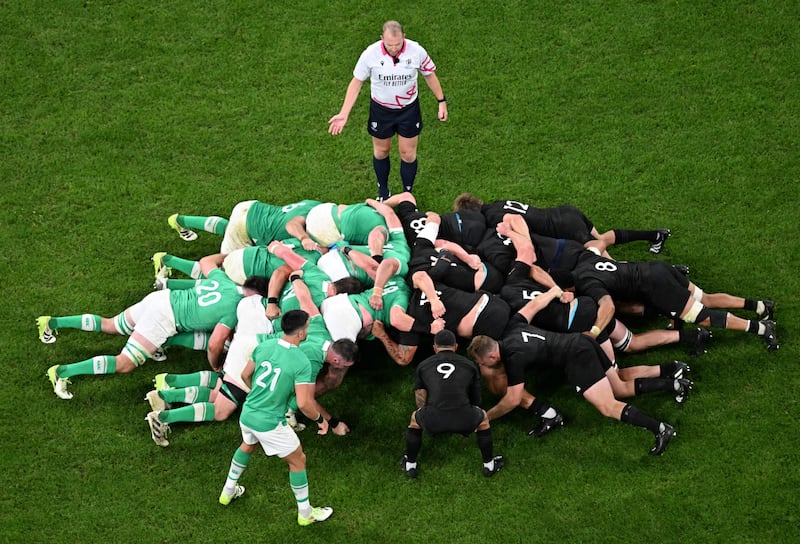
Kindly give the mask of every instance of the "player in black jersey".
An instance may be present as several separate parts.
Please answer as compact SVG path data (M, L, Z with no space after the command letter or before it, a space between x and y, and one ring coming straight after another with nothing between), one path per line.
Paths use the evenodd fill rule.
M438 238L456 243L471 253L481 240L487 228L486 219L479 211L464 210L439 215L441 217ZM384 203L395 208L396 212L402 223L409 245L413 245L417 236L427 223L427 214L419 211L416 201L412 194L407 191L390 197Z
M565 287L565 282L574 283L577 294L585 294L596 300L600 308L595 326L602 329L607 325L614 310L614 301L640 302L664 315L703 326L709 326L749 332L762 337L770 351L779 349L773 318L774 304L771 300L753 300L722 293L706 293L667 263L663 261L641 262L622 262L587 253L580 258L576 268L570 272L556 272L560 284ZM746 320L722 309L744 309L758 314L758 320Z
M479 365L484 379L496 389L501 389L505 383L505 392L499 402L487 412L490 420L497 419L520 405L524 398L525 373L530 368L540 366L562 368L570 384L605 416L647 429L654 433L656 442L649 452L654 455L662 454L675 432L672 426L664 422L660 422L645 414L633 405L624 403L615 398L612 382L616 370L597 343L587 335L574 333L556 333L530 325L529 320L536 312L562 293L555 287L536 299L512 317L503 338L499 341L483 336L475 336L468 348L468 353ZM647 392L666 384L665 380L660 378L639 378L636 392ZM686 380L687 390L691 384Z
M417 458L421 447L423 430L432 435L456 433L466 436L476 431L477 444L482 456L484 476L491 477L503 468L506 459L501 455L494 456L492 434L487 414L481 407L481 394L480 371L475 363L456 353L457 347L455 335L451 331L443 330L435 335L433 346L435 354L422 361L416 369L415 388L415 401L418 409L412 413L406 436L406 448L401 464L402 471L410 478L417 478Z
M470 193L463 193L455 199L454 206L455 210L466 210L481 211L486 217L489 227L502 221L505 214L515 214L524 218L530 229L534 233L559 239L560 238L575 240L583 244L596 240L601 241L606 247L638 240L646 240L652 242L649 251L653 253L661 253L666 240L670 235L670 229L640 230L616 229L600 234L583 212L574 206L569 205L547 208L537 208L524 203L512 200L501 200L487 204Z
M413 242L411 256L408 264L409 272L413 273L420 270L424 270L435 280L464 291L473 292L480 290L495 292L499 290L503 282L503 276L492 265L483 263L477 255L469 253L459 245L453 242L444 241L438 238L441 216L433 212L426 212L426 226L418 233Z
M689 344L692 354L696 356L705 352L705 343L711 336L711 332L704 329L656 330L635 334L620 321L614 317L606 329L595 335L598 342L611 360L615 360L614 349L631 352L641 351L653 347L680 342ZM532 299L547 291L548 286L533 279L534 276L551 280L550 275L543 275L540 269L533 264L535 257L532 241L519 232L507 231L516 252L516 261L499 294L509 304L512 313L517 312ZM532 324L556 332L585 332L590 333L597 316L598 305L590 296L576 296L566 291L561 298L552 301L532 318ZM621 375L627 374L621 370Z
M475 335L483 334L495 338L500 336L505 328L510 313L507 303L497 296L487 292L466 292L432 280L427 272L420 270L411 275L415 288L410 297L407 313L412 316L421 328L431 327L436 319L444 320L444 327L463 338L470 338Z

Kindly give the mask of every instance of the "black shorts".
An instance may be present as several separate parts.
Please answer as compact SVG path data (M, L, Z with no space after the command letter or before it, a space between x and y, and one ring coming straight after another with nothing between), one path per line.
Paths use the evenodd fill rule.
M689 289L689 280L672 266L663 261L649 261L643 271L641 282L646 299L646 303L666 315L673 313L680 316L691 296Z
M223 379L220 391L223 395L233 402L236 406L241 407L245 400L247 395L247 393L235 384Z
M578 393L582 394L596 383L604 378L606 371L613 366L597 342L585 335L581 335L573 350L569 354L569 358L564 368L568 383L575 387Z
M483 419L483 410L477 406L467 406L453 410L441 410L433 406L424 406L415 412L415 419L421 428L432 435L450 433L458 433L466 436L475 431Z
M508 322L510 318L510 307L503 299L498 296L488 295L489 299L488 303L478 316L473 327L473 336L484 335L496 340L501 338Z
M575 240L583 244L587 242L595 239L591 232L594 227L590 220L576 207L568 205L563 205L552 209L549 211L554 228L553 233L541 233L556 238L565 238Z
M412 138L419 135L423 127L420 105L418 99L402 109L391 109L383 106L371 100L367 129L370 135L379 139L391 138L395 133L405 138Z
M407 201L403 201L398 204L395 211L403 227L407 242L412 248L416 241L418 233L426 226L426 214L419 211L417 207L414 203Z

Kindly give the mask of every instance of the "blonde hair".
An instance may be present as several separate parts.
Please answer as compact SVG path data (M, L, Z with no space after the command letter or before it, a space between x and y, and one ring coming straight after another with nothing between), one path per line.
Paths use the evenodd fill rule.
M486 355L493 351L497 348L497 341L488 336L484 335L478 335L473 338L467 349L467 354L473 359L484 359Z

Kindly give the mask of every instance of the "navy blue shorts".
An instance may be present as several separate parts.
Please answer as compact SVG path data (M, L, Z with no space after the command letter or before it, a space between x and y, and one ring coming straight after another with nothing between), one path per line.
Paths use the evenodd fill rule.
M412 138L419 135L423 127L419 99L401 109L391 109L383 106L371 100L367 129L370 135L379 139L391 138L395 133L405 138Z

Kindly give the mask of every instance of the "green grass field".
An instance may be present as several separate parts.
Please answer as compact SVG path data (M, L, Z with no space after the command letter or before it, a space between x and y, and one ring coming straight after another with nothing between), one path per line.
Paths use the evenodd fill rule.
M162 2L0 1L0 270L3 309L0 313L1 398L0 542L347 542L798 542L798 454L800 330L798 244L800 5L793 1L430 2ZM327 118L338 112L357 57L392 17L431 53L449 101L449 122L435 121L436 102L423 84L421 98L425 121L415 195L422 208L448 212L452 198L465 189L488 199L513 198L542 206L571 203L581 207L600 229L670 227L673 235L660 258L691 266L691 278L706 291L775 299L781 350L770 354L755 336L716 330L707 354L692 361L695 393L683 407L658 394L635 400L639 407L674 424L679 433L662 458L647 456L651 434L604 418L559 381L537 378L530 385L569 417L565 428L537 442L525 436L531 418L515 413L494 424L495 450L507 456L509 466L492 480L482 477L474 437L425 438L418 481L407 481L398 469L408 417L413 407L413 369L394 366L376 346L366 346L362 361L324 402L354 429L346 438L303 433L313 503L335 507L330 522L299 529L284 463L258 454L244 475L245 497L225 509L216 502L240 434L236 422L174 427L170 448L160 449L149 439L143 397L158 371L190 372L206 366L204 354L173 349L167 363L148 363L132 375L74 379L72 401L56 399L44 374L48 366L119 352L123 338L64 330L54 346L39 343L33 321L38 315L115 314L150 292L152 253L159 250L195 259L218 250L220 238L204 233L194 244L183 243L165 223L171 212L227 216L234 204L246 198L281 204L307 198L350 203L376 196L366 124L368 94L362 93L342 136L327 134ZM679 346L619 357L620 364L655 364L687 356ZM653 259L642 242L615 250L618 259ZM393 156L393 191L399 191L398 158ZM661 319L635 327L664 327Z

